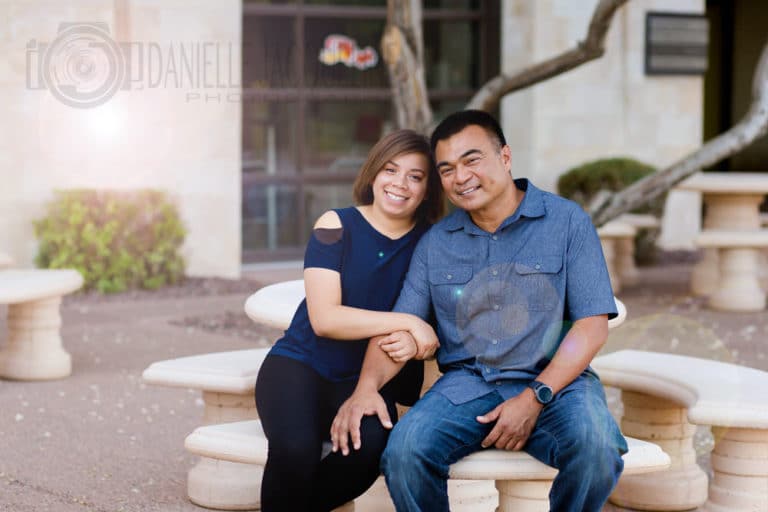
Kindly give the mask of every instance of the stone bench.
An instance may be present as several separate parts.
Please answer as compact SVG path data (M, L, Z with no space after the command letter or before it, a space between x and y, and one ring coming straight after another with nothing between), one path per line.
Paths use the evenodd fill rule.
M640 510L690 510L702 505L706 512L752 512L768 510L768 372L722 362L685 356L628 350L624 350L597 357L592 365L606 385L620 387L624 406L622 429L627 435L656 442L672 457L671 469L658 473L621 479L611 499L614 504ZM715 444L710 460L714 475L707 491L707 476L697 464L693 443L694 425L711 426Z
M155 362L142 373L143 380L149 384L196 389L201 391L204 404L203 424L210 424L255 419L257 415L254 398L254 391L257 374L269 348L259 348L197 355ZM234 510L259 508L262 467L249 464L238 464L214 458L204 457L189 471L187 489L190 500L199 505L211 508Z
M0 377L19 380L46 380L62 378L70 375L72 370L71 356L63 347L60 331L61 324L60 305L62 296L80 289L83 283L83 277L75 270L49 270L45 269L25 270L7 270L0 271L0 304L8 304L7 321L8 337L4 347L0 351Z
M255 322L270 327L284 330L288 327L299 305L305 296L304 284L303 279L281 282L266 286L258 290L247 299L244 307L246 314Z
M526 453L489 449L469 455L450 467L450 479L494 481L498 492L498 511L548 512L549 508L548 494L557 471L533 458ZM235 462L262 465L266 463L268 443L258 420L200 427L186 438L185 445L188 451L203 456L214 457ZM624 457L625 467L624 474L631 475L661 470L669 466L669 457L655 444L634 439L628 439L630 450ZM493 510L493 504L489 502L483 510ZM467 510L479 510L475 504ZM344 510L354 510L349 503ZM368 512L370 508L361 508L362 512ZM453 505L451 510L458 510ZM383 510L391 509L391 505Z
M257 419L253 392L257 374L268 349L255 349L190 356L153 363L143 373L144 381L151 384L198 389L202 391L205 405L204 424ZM205 457L189 472L187 489L190 500L202 506L227 510L258 509L260 504L260 483L262 470L260 466L227 461L214 457ZM304 298L303 279L269 285L252 294L245 303L245 312L255 322L279 329L287 328L297 307ZM451 490L458 498L452 502L452 509L459 510L463 504L469 512L494 494L492 483L451 481ZM358 499L362 511L374 510L387 494L383 479L379 479L372 489ZM609 321L609 328L624 322L627 313L625 305L616 299L619 316ZM429 361L424 386L429 386L437 377L436 365Z
M142 373L142 379L149 384L202 390L204 406L203 425L238 422L258 418L254 400L254 389L258 371L270 348L263 348L204 354L161 361L152 364ZM187 494L191 501L203 507L226 510L247 510L260 508L260 485L264 464L241 463L215 454L202 456L199 462L189 471L187 481ZM486 499L493 490L493 486L473 485L462 485L458 483L453 486L453 491L467 507L465 512L471 512L476 505ZM362 511L374 511L386 501L381 497L388 497L383 479L379 479L365 495L358 499Z
M766 295L760 284L759 273L760 249L768 247L768 230L745 231L725 230L705 230L695 239L700 247L717 249L718 270L716 274L717 284L711 287L711 292L707 304L714 309L726 311L759 311L766 308Z
M7 254L1 251L0 252L0 270L12 267L15 263L13 259Z
M639 272L635 263L635 238L639 230L648 229L657 229L661 226L659 219L649 214L638 214L626 213L600 227L597 231L600 238L609 272L614 293L618 293L624 285L631 286L639 283Z
M612 288L614 293L619 293L624 285L631 285L636 283L638 279L638 273L634 261L634 239L638 230L630 224L616 220L607 223L597 229L610 278Z

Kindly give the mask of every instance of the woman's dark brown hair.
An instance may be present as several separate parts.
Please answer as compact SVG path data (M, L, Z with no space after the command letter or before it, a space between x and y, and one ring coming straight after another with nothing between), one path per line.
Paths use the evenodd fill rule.
M372 184L376 176L384 167L387 163L400 155L415 153L423 154L428 161L426 194L424 200L415 213L416 219L434 223L442 216L444 209L443 193L439 178L435 170L428 139L424 136L412 130L405 129L395 131L381 138L370 150L367 157L358 174L353 186L353 196L357 205L368 205L373 203L373 197Z

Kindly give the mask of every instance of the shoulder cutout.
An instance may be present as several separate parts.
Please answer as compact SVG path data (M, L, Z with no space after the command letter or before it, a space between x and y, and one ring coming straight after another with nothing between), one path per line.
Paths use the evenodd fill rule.
M340 219L338 215L335 211L329 210L319 217L316 222L314 226L315 229L321 228L328 229L333 229L342 228L342 224Z

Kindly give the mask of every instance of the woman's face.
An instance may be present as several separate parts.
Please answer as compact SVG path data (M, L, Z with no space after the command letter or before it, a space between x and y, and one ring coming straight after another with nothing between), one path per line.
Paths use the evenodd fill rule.
M399 155L388 161L375 177L372 184L373 198L373 206L389 216L400 218L411 218L426 196L429 166L428 158L421 153L407 153Z

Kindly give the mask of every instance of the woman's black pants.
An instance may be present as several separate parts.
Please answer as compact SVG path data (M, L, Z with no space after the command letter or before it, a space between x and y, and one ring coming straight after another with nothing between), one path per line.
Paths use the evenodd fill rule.
M379 475L379 462L390 432L382 426L377 416L365 416L361 424L361 450L350 449L349 455L345 456L339 451L321 458L322 443L330 440L330 427L338 409L354 390L357 381L333 382L322 377L308 365L287 357L269 354L261 366L256 385L256 405L269 446L268 457L264 472L261 490L261 506L263 512L327 512L356 498L368 489ZM394 401L386 387L382 391L393 423L397 417Z

